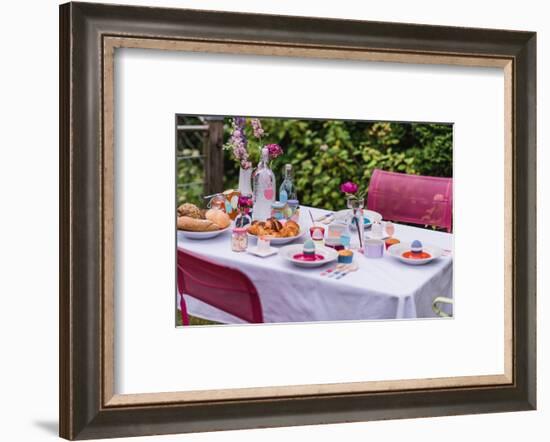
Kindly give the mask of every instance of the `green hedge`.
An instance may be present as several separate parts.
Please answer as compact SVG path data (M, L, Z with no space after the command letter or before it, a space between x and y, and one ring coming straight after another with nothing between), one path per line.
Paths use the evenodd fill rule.
M271 164L280 185L283 164L289 163L293 165L295 181L298 189L298 196L302 204L333 210L345 207L339 187L342 182L350 180L360 184L362 188L367 188L373 169L378 168L384 170L426 175L452 177L452 124L442 124L338 121L270 119L263 118L262 124L267 134L266 143L274 142L280 144L284 150L284 155L276 159ZM225 174L224 183L226 188L236 187L238 180L238 168L231 156L231 151L225 151ZM230 131L230 118L225 121L225 142L228 138ZM186 199L183 191L179 191L180 200ZM190 199L196 195L189 195Z

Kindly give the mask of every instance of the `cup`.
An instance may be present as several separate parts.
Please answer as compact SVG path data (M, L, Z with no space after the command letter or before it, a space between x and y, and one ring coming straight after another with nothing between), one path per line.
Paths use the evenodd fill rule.
M258 252L268 252L270 248L270 240L268 237L264 236L260 236L257 240L257 248Z
M383 240L377 239L366 239L365 242L365 255L369 258L382 258L384 253L385 243Z
M310 235L312 240L317 241L321 241L324 239L325 229L324 227L320 225L314 224L314 225L310 227Z
M349 248L351 243L351 239L348 233L345 232L341 235L340 240L340 241L343 247L345 248Z
M384 224L384 228L388 237L392 238L395 232L395 227L393 223L389 221Z
M342 223L333 223L328 226L328 238L340 238L342 234L346 228L346 225Z
M371 237L375 239L381 239L383 236L383 231L382 226L380 223L376 222L372 224L371 231Z

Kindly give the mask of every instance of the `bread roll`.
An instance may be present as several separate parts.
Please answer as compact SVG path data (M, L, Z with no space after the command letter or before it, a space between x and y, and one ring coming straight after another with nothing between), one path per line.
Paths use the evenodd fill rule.
M222 229L223 229L229 226L231 222L229 215L223 211L219 209L211 209L206 212L205 216L207 220L209 220L217 225Z
M180 205L177 209L178 216L186 216L197 219L204 218L201 214L200 210L196 205L188 203L183 203L185 204Z
M207 219L198 219L187 216L181 216L177 218L177 228L180 230L199 232L213 231L220 230L220 228L218 225Z

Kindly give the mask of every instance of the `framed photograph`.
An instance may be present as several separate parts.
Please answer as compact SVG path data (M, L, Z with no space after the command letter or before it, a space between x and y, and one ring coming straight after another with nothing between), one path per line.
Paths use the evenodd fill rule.
M60 6L60 435L70 440L524 410L536 408L536 304L535 146L536 34L529 32L78 3Z
M177 136L177 271L179 284L176 318L179 326L260 323L408 319L452 317L452 208L453 204L452 177L453 125L447 124L398 122L178 115L175 124ZM434 147L438 155L431 161ZM213 179L200 179L207 174Z

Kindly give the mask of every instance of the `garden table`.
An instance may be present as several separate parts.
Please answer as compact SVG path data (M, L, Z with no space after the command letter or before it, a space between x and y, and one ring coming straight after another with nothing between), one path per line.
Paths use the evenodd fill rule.
M214 238L206 240L194 240L186 238L178 231L178 247L201 255L221 264L237 268L246 274L255 285L260 297L265 322L296 322L375 319L400 319L434 317L431 305L434 298L438 296L452 297L452 252L447 254L425 265L411 266L403 263L385 253L384 258L374 259L355 253L355 261L359 266L358 270L338 280L320 275L324 269L334 267L335 263L312 269L297 267L277 255L261 258L248 253L236 253L231 251L230 240L231 234L229 230ZM419 240L426 244L436 245L445 250L452 250L453 234L399 224L395 224L395 237L403 241ZM188 295L184 294L189 314L214 321L226 323L242 323L242 320L206 304ZM308 230L311 222L307 212L309 208L301 206L300 225ZM310 208L314 218L328 212L324 210ZM294 242L303 242L304 236Z

